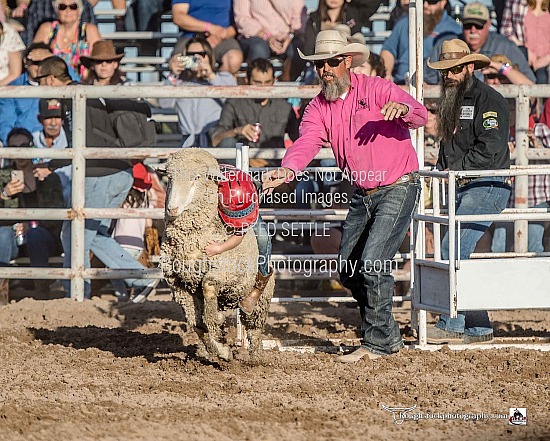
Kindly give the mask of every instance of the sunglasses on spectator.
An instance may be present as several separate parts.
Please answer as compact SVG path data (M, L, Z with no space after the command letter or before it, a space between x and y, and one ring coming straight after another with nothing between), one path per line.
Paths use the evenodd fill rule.
M441 0L424 0L424 2L429 4L430 5L436 5Z
M93 61L93 64L98 65L105 63L109 64L113 64L115 61L119 61L117 60L97 60Z
M37 65L41 62L36 60L27 59L27 64L30 65Z
M39 80L50 76L54 74L45 74L37 76L35 78L36 81L40 81Z
M202 51L203 52L187 52L186 55L189 56L198 56L205 57L207 55L206 52Z
M463 29L466 30L470 30L473 28L477 29L475 30L479 30L483 29L484 25L482 25L474 23L466 23L468 24L463 24Z
M444 77L446 77L449 73L449 72L455 75L460 74L464 69L465 65L458 65L460 66L456 66L449 69L444 69L440 70L441 75Z
M65 4L62 3L58 5L58 10L63 11L69 9L73 11L79 10L78 9L79 7L77 3Z
M324 68L325 64L328 64L328 66L334 68L340 65L340 63L345 59L340 57L339 57L337 58L333 58L322 60L318 60L314 61L314 63L317 69L319 69Z

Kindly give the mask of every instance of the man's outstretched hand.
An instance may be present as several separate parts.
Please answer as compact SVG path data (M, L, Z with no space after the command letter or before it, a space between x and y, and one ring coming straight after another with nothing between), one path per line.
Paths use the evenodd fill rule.
M279 167L264 174L262 178L262 194L271 194L275 188L286 182L286 181L294 176L294 173L291 169L283 167Z
M402 117L408 114L409 110L408 106L404 104L390 101L384 105L380 112L384 115L384 120L388 121Z

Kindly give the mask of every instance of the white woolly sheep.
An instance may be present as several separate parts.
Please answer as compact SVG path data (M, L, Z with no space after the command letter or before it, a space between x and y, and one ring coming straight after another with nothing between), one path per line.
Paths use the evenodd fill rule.
M248 231L239 246L214 257L208 257L203 249L210 240L226 240L229 236L218 214L218 182L222 176L216 159L207 151L197 148L187 148L172 156L167 164L166 170L169 180L165 209L165 228L161 251L161 260L164 276L171 288L173 299L182 306L189 326L193 326L204 346L199 346L199 355L231 360L232 352L228 345L221 342L221 326L224 320L221 310L236 309L239 303L253 288L257 271L258 249L253 230ZM250 357L257 357L262 347L261 338L274 288L274 282L271 278L252 314L241 318L247 332Z

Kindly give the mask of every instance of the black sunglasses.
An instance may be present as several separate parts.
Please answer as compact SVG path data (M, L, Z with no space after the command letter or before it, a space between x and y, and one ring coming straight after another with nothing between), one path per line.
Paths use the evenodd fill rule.
M39 75L35 77L35 80L38 81L41 79L45 78L51 75L53 75L48 73L48 74Z
M465 65L458 65L460 66L456 66L449 69L444 69L440 70L441 75L444 77L446 77L449 73L450 72L455 75L460 74L464 69Z
M207 55L205 51L201 51L203 52L187 52L186 55L189 56L197 56L205 57Z
M334 68L340 65L340 63L346 58L339 57L337 58L333 58L321 60L317 60L313 62L318 70L319 69L324 68L325 64L326 64L330 65L328 66Z
M37 65L41 62L40 61L32 60L27 58L27 64L30 65Z
M78 4L74 3L68 4L70 5L64 4L63 3L58 5L58 10L63 11L70 9L73 11L79 10L77 9L79 8Z
M424 0L424 2L428 3L430 5L436 5L441 0Z
M468 24L463 24L463 29L466 30L470 30L473 28L477 29L475 30L479 30L483 29L484 25L482 25L474 23L466 23Z

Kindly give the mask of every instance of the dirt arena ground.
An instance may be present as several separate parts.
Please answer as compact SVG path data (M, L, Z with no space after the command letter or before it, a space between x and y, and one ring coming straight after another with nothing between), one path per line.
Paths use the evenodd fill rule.
M162 292L144 304L118 306L108 294L83 303L60 299L45 301L24 298L0 308L0 440L333 440L550 440L550 353L515 349L452 351L445 347L437 353L410 349L377 361L363 360L352 366L336 363L336 350L310 353L267 351L260 365L249 365L239 355L231 363L213 364L195 358L195 335L185 329L181 310ZM273 304L266 332L266 339L295 340L312 345L330 345L329 339L348 339L351 344L357 336L358 312L354 307L342 305L296 304ZM509 312L491 314L499 337L550 337L549 311ZM417 407L406 415L425 416L430 413L475 414L504 414L504 418L473 421L432 419L407 420L395 425L393 415L382 407ZM507 419L510 408L527 408L527 426L511 426ZM396 311L402 330L407 330L409 316L405 307ZM233 315L229 317L228 341L236 337Z

